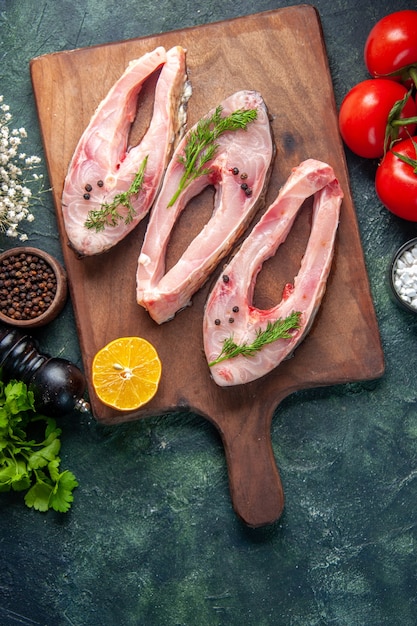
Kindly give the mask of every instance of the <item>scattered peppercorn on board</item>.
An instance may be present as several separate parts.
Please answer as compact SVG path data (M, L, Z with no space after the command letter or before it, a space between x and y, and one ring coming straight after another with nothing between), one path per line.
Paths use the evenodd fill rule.
M251 527L272 523L280 516L285 498L271 444L270 428L274 411L287 395L300 389L379 378L384 372L384 361L349 184L343 148L338 131L336 109L319 16L313 6L301 5L149 37L41 56L31 61L31 73L65 261L94 416L100 423L115 424L186 407L215 423L223 440L228 467L231 495L236 513ZM158 46L184 45L193 92L188 108L189 127L227 96L240 89L255 89L262 93L271 114L277 152L266 201L269 205L294 166L310 156L331 164L345 192L333 265L323 303L309 334L292 357L267 376L247 385L234 388L218 388L212 380L203 354L202 321L204 304L216 272L194 297L192 306L179 313L174 320L158 327L135 301L135 276L138 256L146 225L146 220L118 246L100 257L78 259L68 246L59 206L67 168L76 145L96 106L131 60ZM158 393L143 410L123 414L101 404L93 392L90 374L94 354L108 342L121 336L143 336L156 347L163 366ZM310 229L311 204L307 201L287 240L273 259L267 262L257 280L255 302L258 307L269 308L280 300L283 284L292 280L298 269ZM212 196L208 189L191 202L179 222L169 245L168 267L206 222L212 209ZM141 94L141 116L150 110L153 94L151 86ZM139 121L132 133L141 133Z

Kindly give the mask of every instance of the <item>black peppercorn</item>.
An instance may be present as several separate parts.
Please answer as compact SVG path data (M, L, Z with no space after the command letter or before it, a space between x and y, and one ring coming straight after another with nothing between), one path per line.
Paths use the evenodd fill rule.
M220 325L221 322L219 318L216 318L214 322L216 326L217 325Z
M228 283L229 281L229 277L227 275L223 275L223 281L224 283Z
M83 197L85 200L89 200L90 199L90 195L89 193L85 193L84 195L83 193Z
M239 312L239 308L238 306L234 306L232 310L233 310L234 314L235 313Z
M19 253L5 258L0 262L0 309L3 314L14 320L33 320L46 310L54 300L57 288L57 280L53 269L45 260L32 254Z
M97 181L97 186L99 187L103 187L104 183L102 180L98 180L100 181Z
M85 190L88 192L91 192L92 191L92 187L91 184L86 184L85 186Z

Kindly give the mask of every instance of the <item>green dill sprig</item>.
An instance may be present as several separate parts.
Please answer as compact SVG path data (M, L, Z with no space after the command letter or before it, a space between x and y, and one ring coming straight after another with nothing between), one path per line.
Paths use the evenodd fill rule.
M136 174L132 183L127 191L117 194L110 203L103 203L98 210L89 210L84 226L89 229L94 229L98 232L103 231L106 226L115 227L122 219L127 226L132 221L136 213L131 201L132 196L137 195L142 187L148 156L146 156L142 162L141 166ZM118 208L123 207L127 208L127 214L124 216L119 213Z
M241 355L246 357L250 357L256 352L260 350L266 345L274 342L279 339L288 339L292 337L292 332L296 330L300 327L300 320L301 312L293 312L284 319L279 318L274 322L268 322L265 330L259 329L256 330L256 336L253 342L248 345L247 343L239 344L235 343L232 335L224 340L222 350L219 356L208 364L211 367L221 362Z
M179 162L183 164L184 168L184 172L182 176L177 190L168 204L168 208L173 205L182 191L190 185L192 181L199 177L210 173L210 168L205 166L214 157L218 147L216 141L219 136L227 131L246 130L248 124L257 118L257 109L239 109L233 112L229 116L221 117L222 108L219 104L212 116L200 120L195 128L190 133L184 149L184 154L178 157Z

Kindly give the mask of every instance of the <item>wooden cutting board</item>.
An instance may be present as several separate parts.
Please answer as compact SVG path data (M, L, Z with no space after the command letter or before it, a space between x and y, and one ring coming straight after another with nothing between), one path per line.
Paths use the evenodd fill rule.
M335 103L319 18L314 7L302 5L144 38L45 55L31 60L31 73L64 256L94 417L102 423L113 424L186 408L205 417L217 426L225 447L233 507L242 520L254 527L271 523L280 517L285 499L271 444L270 430L273 413L284 396L301 389L377 378L383 374L384 360L349 185L343 149L338 130ZM157 46L185 46L193 94L188 106L188 122L190 126L232 92L243 89L260 90L268 106L277 148L277 153L266 203L270 204L293 167L309 156L332 164L345 192L334 261L322 307L307 338L291 358L261 380L234 388L218 388L211 378L203 353L202 332L203 307L216 272L193 298L193 305L162 326L156 325L135 301L135 272L146 220L118 246L103 256L78 260L68 246L59 206L63 183L72 153L96 106L130 61ZM163 373L159 391L145 410L126 414L109 409L98 402L90 383L90 366L96 351L112 339L130 335L146 336L156 347L162 360ZM295 276L310 230L311 204L308 200L283 248L264 267L258 279L255 297L256 306L267 308L279 301L283 284ZM212 209L212 194L207 190L189 204L173 235L168 254L168 265L172 264L206 221ZM151 83L142 97L139 117L145 120L153 95Z

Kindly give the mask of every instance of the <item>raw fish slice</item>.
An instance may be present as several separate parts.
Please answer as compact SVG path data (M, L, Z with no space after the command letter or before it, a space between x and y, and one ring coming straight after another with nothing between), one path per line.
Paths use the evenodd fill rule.
M167 52L162 46L130 62L124 73L101 102L79 142L72 158L65 181L62 199L62 206L65 228L70 244L81 257L103 253L123 239L148 212L160 187L165 169L173 150L176 136L185 122L186 82L185 50L178 45ZM137 173L144 164L147 158L142 187L138 193L130 197L134 213L133 218L127 225L123 218L115 226L107 225L100 231L84 226L90 211L100 210L104 203L111 204L115 196L129 190ZM129 132L137 111L137 99L144 83L153 73L162 67L156 86L153 112L150 124L140 143L134 147L128 147ZM125 216L128 208L119 206L118 212Z
M275 200L268 208L217 281L207 300L203 323L204 350L209 364L216 360L222 352L224 340L232 337L234 343L251 345L260 331L266 329L268 322L272 324L279 319L283 320L295 312L300 312L298 329L290 332L291 338L275 340L248 356L239 355L209 366L213 379L219 386L229 386L250 382L268 373L292 353L309 331L324 294L332 260L341 204L343 193L331 167L319 161L308 159L295 168ZM287 285L280 304L268 310L257 309L252 304L256 278L265 260L273 256L280 245L284 242L305 199L314 194L311 232L299 272L292 285Z
M257 109L257 118L248 124L246 130L235 130L226 132L217 139L218 148L212 160L207 163L210 173L196 178L178 197L172 206L167 207L178 188L184 167L179 160L190 135L198 124L188 131L177 148L167 169L162 188L152 210L138 263L137 278L137 300L159 324L171 319L178 311L191 304L191 297L203 284L217 264L230 250L264 200L265 191L269 178L271 162L275 151L267 109L261 95L253 90L236 92L221 103L223 117L230 116L234 111ZM170 236L178 217L191 199L209 185L213 185L215 190L214 211L209 221L188 247L175 265L165 274L165 257ZM244 181L253 192L248 194L240 187ZM233 168L237 168L241 174L233 174ZM207 114L206 119L213 115L213 110ZM248 174L243 182L241 173Z

